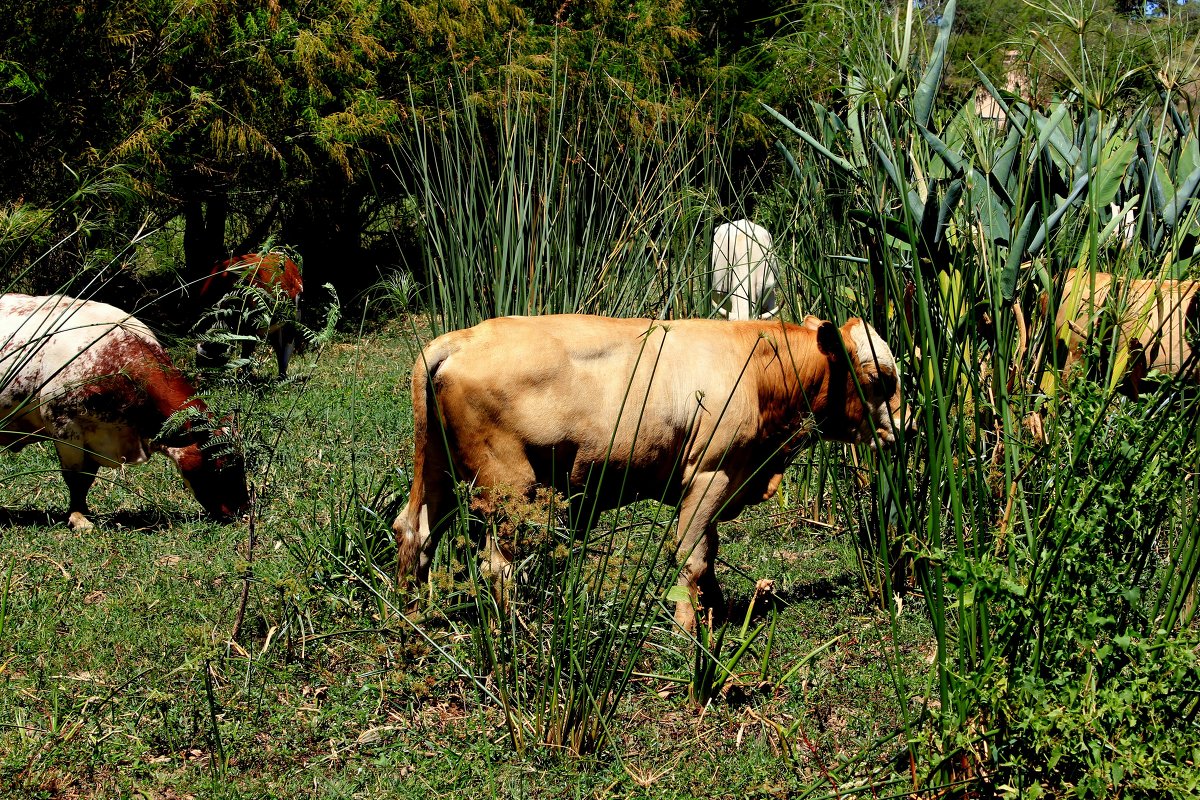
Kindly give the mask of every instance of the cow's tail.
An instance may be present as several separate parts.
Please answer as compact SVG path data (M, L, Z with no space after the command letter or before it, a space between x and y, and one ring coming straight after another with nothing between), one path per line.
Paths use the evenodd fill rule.
M397 544L397 574L400 581L415 572L420 580L424 578L435 541L430 541L447 510L442 508L446 500L453 498L453 487L449 485L449 460L434 383L438 370L455 349L444 337L433 341L417 358L412 369L411 386L414 452L412 484L407 504L394 521L393 528Z

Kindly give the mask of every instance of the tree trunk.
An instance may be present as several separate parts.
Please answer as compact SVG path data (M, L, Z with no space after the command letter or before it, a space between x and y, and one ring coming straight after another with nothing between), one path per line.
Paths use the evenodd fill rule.
M214 264L224 258L225 252L224 238L228 211L228 200L223 194L206 200L190 200L184 208L185 226L183 239L184 243L186 296L194 300L203 281L208 275Z

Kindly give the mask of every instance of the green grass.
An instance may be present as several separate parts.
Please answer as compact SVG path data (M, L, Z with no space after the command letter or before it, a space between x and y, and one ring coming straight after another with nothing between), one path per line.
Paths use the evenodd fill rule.
M0 792L9 796L399 797L460 796L618 797L785 796L815 782L898 726L897 699L886 657L895 645L915 686L923 686L934 635L919 601L910 598L897 628L861 592L851 536L805 521L813 506L763 504L723 527L720 578L732 599L746 603L757 578L777 580L776 632L763 683L759 651L742 660L726 694L701 711L687 700L692 651L661 614L614 719L612 743L593 756L580 758L535 745L521 757L512 748L501 711L433 645L471 667L470 610L426 606L425 639L395 615L381 614L368 591L328 571L329 558L304 561L313 544L326 541L355 486L366 489L385 536L397 496L406 491L411 447L407 372L414 350L413 336L397 324L391 330L329 345L319 360L297 363L302 380L238 393L216 391L218 409L238 408L249 442L270 442L282 425L279 448L261 491L251 597L239 646L230 643L245 564L246 525L207 524L165 457L98 483L90 496L97 530L80 536L64 526L65 490L48 447L33 447L0 460L0 580L8 581L0 656ZM835 643L795 670L805 656L837 636ZM900 745L877 754L878 761L895 755Z

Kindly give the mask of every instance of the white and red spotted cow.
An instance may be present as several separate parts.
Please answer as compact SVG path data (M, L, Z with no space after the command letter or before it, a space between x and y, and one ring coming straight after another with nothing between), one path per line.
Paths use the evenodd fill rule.
M214 324L204 339L197 344L197 362L202 366L225 363L228 359L229 344L225 337L231 335L241 342L242 358L248 360L258 340L268 340L275 353L280 377L286 377L290 358L296 348L303 282L299 267L287 256L277 252L241 255L216 264L200 287L199 299L202 306L211 309L206 316L214 317ZM247 324L254 329L243 330Z
M733 519L744 507L772 497L792 456L819 437L850 442L891 445L904 425L896 363L887 345L867 323L853 318L841 328L810 316L802 325L757 321L681 320L672 322L573 315L498 318L438 337L425 348L413 367L414 477L408 504L392 524L398 543L398 573L425 579L439 538L456 513L455 480L476 486L473 507L490 514L493 488L528 494L538 485L552 486L604 509L645 497L679 505L681 580L694 601L677 603L676 620L687 629L695 626L693 602L722 611L721 593L713 572L717 548L717 521ZM504 569L510 556L492 546L493 568Z
M777 311L775 293L777 269L772 237L766 229L746 219L720 225L715 229L711 259L713 275L713 305L721 316L733 320L770 319Z
M86 498L99 466L114 467L145 462L153 452L163 452L174 461L199 503L212 515L224 520L240 514L249 503L244 465L239 455L215 455L205 449L216 426L187 421L178 431L160 437L165 419L182 408L194 408L210 421L204 402L194 396L194 389L172 363L150 330L130 314L107 304L59 296L0 295L0 447L17 451L32 442L49 441L55 445L69 494L68 524L75 529L90 528Z

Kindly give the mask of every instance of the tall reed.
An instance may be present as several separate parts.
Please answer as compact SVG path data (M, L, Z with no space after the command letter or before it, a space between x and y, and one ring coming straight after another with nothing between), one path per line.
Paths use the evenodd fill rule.
M503 100L487 115L475 104L470 85L456 86L446 97L446 112L435 118L418 118L398 155L407 190L419 200L423 248L421 263L412 266L423 279L437 331L464 327L495 315L570 312L636 316L707 316L707 258L715 196L711 186L721 140L698 143L692 129L718 129L707 106L694 109L683 120L668 98L647 110L606 82L577 85L564 74L556 74L552 86L537 95L513 77L503 85ZM629 123L635 114L646 120L641 126Z

